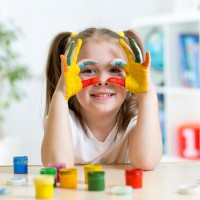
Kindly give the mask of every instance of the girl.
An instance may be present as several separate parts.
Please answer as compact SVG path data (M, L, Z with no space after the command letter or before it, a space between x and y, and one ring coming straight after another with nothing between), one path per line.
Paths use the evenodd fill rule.
M149 66L150 68L150 54L146 52L146 58L142 61L143 53L141 43L137 35L130 30L124 31L124 35L116 33L107 29L103 29L89 28L74 36L69 32L60 33L54 39L51 45L48 57L46 69L46 102L44 136L42 146L42 161L45 166L52 162L64 162L68 167L72 167L76 164L86 164L90 163L109 164L117 164L131 162L134 167L146 170L153 170L159 162L162 154L162 143L159 123L157 97L155 90L150 77Z

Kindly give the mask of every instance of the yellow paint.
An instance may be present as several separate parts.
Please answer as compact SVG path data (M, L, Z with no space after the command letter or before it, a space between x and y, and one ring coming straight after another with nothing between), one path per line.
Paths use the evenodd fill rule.
M122 37L126 36L125 35L123 31L119 31L121 32L117 32L118 35Z
M91 171L102 171L102 166L97 164L91 164L89 165L84 165L84 169L85 179L85 184L88 184L88 172Z
M73 168L62 168L64 169L60 169L60 187L63 188L77 188L78 178L78 173L77 169Z
M68 100L71 96L75 95L80 91L82 90L82 81L79 76L80 71L80 67L77 65L77 61L80 50L82 44L82 40L80 39L78 39L74 55L72 61L71 65L69 66L67 66L67 64L65 56L63 55L60 56L62 64L63 64L64 72L65 81L66 91L66 95L65 99Z
M53 196L53 191L54 177L50 175L37 175L39 176L35 176L34 180L35 186L36 198L52 198Z
M123 68L126 74L125 81L125 88L132 93L136 94L139 93L147 92L149 90L148 81L150 62L151 64L150 52L146 52L146 57L144 62L142 63L137 63L135 62L133 54L128 46L124 41L123 39L119 39L119 42L126 54L128 59L128 62Z

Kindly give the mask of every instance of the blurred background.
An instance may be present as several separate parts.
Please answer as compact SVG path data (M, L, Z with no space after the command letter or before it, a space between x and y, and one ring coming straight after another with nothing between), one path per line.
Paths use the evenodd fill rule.
M8 0L6 1L0 0L0 120L0 165L12 164L12 160L13 156L28 156L30 164L41 164L41 156L40 152L43 133L43 120L45 93L45 64L50 43L55 34L64 31L78 32L88 27L107 27L116 31L122 31L128 29L134 29L141 35L145 48L151 51L152 55L152 74L157 87L160 110L160 115L163 138L164 149L163 154L163 160L169 160L192 159L199 160L200 155L199 132L200 117L199 104L200 100L199 83L200 78L199 65L199 36L200 28L199 5L199 0L170 0L166 1L156 0L139 0L141 1L129 0L122 1L116 0L77 0L73 1L65 0ZM190 61L181 61L184 56L179 54L185 46L185 40L192 41L194 52L190 55L191 63L197 63L190 66L187 65L181 72L181 66ZM187 110L184 105L190 105ZM173 67L174 61L177 68ZM185 100L181 105L180 100ZM176 59L180 56L180 62ZM179 115L188 117L181 118ZM174 60L173 64L170 60ZM181 119L177 121L173 119Z

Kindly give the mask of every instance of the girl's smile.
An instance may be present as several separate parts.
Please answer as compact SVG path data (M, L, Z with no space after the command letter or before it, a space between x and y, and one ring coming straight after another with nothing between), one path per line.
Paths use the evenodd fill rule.
M111 99L111 98L114 94L115 93L103 92L95 92L94 94L90 94L91 96L99 100L106 100Z

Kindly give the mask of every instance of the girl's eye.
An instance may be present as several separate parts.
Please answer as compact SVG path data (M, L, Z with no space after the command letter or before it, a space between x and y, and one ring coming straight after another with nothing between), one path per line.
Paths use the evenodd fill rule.
M111 68L110 71L112 73L118 74L122 72L122 70L118 68Z
M86 74L92 74L90 75L95 74L96 70L95 72L95 69L89 68L88 69L84 69L80 72Z

